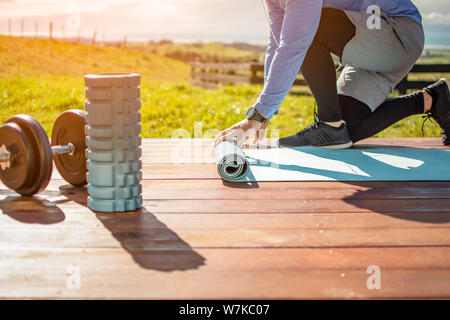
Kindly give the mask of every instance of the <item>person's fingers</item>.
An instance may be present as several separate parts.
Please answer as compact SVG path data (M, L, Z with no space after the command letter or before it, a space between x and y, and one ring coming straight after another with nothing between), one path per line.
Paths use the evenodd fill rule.
M220 136L220 134L215 140L215 146L216 146L221 143L225 141L226 141L226 136L224 135Z
M238 138L238 132L240 131L233 129L229 129L227 134L225 135L219 136L216 138L215 145L216 146L222 142L228 141L232 141L232 139L236 137Z
M261 141L266 137L267 131L270 121L267 121L266 123L262 125L259 131L258 138L259 138L258 141Z
M255 130L253 129L242 130L244 129L238 129L236 133L236 137L238 138L237 145L241 147L245 143L247 139L255 133Z
M244 135L239 136L241 137L237 137L236 145L240 147L242 147L242 146L245 142L247 140L248 136Z
M239 128L232 131L224 137L225 141L229 141L237 145L238 146L242 146L242 145L245 141L247 137L247 135L245 131Z
M227 130L224 130L218 134L217 138L220 137L222 137L226 135L230 129L225 129Z
M268 129L264 128L260 130L259 137L259 141L261 141L265 138L267 130Z
M253 144L257 144L260 139L260 130L258 130L255 135L254 137Z
M266 134L266 127L262 127L256 132L254 140L254 144L257 144L263 140Z
M223 130L223 131L219 133L214 142L215 142L215 146L216 145L219 143L224 141L223 138L225 136L231 131L231 128L227 128L229 129Z
M216 137L215 142L215 146L216 146L222 142L229 141L237 145L237 146L241 146L245 142L248 137L254 133L256 134L256 130L252 129L246 131L241 128L235 128L231 128L226 130L222 132Z

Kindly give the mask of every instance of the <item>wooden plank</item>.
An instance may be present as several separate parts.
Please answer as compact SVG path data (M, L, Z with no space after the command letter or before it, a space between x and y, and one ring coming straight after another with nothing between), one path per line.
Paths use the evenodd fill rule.
M171 180L161 181L143 180L143 184L154 185L159 188L194 189L206 187L207 188L220 188L224 190L236 189L240 191L243 189L258 189L253 191L269 189L279 191L284 188L288 190L293 189L303 190L314 189L320 192L321 189L350 189L356 191L361 190L361 191L377 189L386 190L386 197L390 197L391 193L396 191L390 189L405 189L405 192L409 189L420 197L421 192L433 192L433 189L446 189L450 187L450 181L391 181L383 182L379 181L345 182L332 181L322 182L260 182L256 185L249 183L241 182L231 183L224 181L213 181L207 180L203 181L191 180ZM55 182L55 186L59 186L64 183L57 181L52 182L51 187Z
M1 224L0 229L35 229L40 224L42 230L63 229L69 233L76 232L81 229L86 229L92 232L102 232L104 227L100 222L104 223L110 231L121 231L137 229L162 229L169 228L173 230L186 229L212 229L216 228L225 229L281 229L312 230L355 229L382 229L388 226L394 228L449 228L450 215L446 213L392 213L388 214L366 213L347 213L333 214L329 213L309 214L229 214L225 215L209 214L161 214L106 214L94 213L84 206L73 206L68 204L53 207L49 205L38 213L33 212L29 209L19 210L3 210L4 215L0 220Z
M249 82L252 84L264 84L264 77L261 77L253 76L249 78ZM295 79L293 85L296 86L306 86L309 84L303 79Z
M220 82L230 84L235 84L248 83L250 79L250 76L248 75L229 74L219 73L196 72L191 72L191 77L202 81L211 82Z
M210 179L221 180L217 173L216 164L157 164L145 166L143 168L143 179L155 180L156 179L160 180L181 179Z
M394 199L387 201L383 199L347 199L343 201L339 200L326 199L320 200L293 200L285 201L262 199L264 200L248 200L244 203L236 203L237 200L144 200L144 204L148 210L154 213L220 213L289 213L340 212L377 212L381 213L400 212L450 212L450 199L429 199L425 201L422 199Z
M407 181L377 182L271 182L247 183L230 183L220 180L143 180L143 197L148 200L157 199L236 199L266 199L270 196L273 199L354 199L408 199L412 198L421 199L448 199L450 195L450 181L421 182ZM86 188L79 188L71 186L62 180L52 180L45 190L37 196L44 198L58 197L63 194L68 197L87 194ZM13 191L8 189L0 183L0 195L7 196L19 196ZM243 192L243 189L251 189L251 192Z
M402 82L396 87L400 90L403 91L406 89L414 89L412 90L422 89L434 83L435 81L415 80L409 80Z
M197 86L201 87L205 89L219 89L220 87L220 85L213 83L204 81L197 79L193 79L192 78L191 83L193 86Z
M301 249L277 250L198 250L193 258L193 252L181 252L177 254L162 252L134 252L129 254L119 250L34 250L0 251L4 259L0 260L0 279L7 279L0 288L0 296L4 298L38 298L42 297L99 298L239 298L245 299L296 298L359 298L378 297L391 298L450 297L450 272L448 268L448 250L441 248L386 249L328 249L306 250ZM381 290L369 290L366 285L368 276L366 270L369 265L379 265L382 272ZM68 268L71 264L80 267L81 285L80 290L71 290L67 288Z
M250 70L251 68L251 71L256 73L257 72L264 72L265 68L264 64L252 64Z
M387 200L381 197L368 198L360 197L351 197L331 199L310 199L307 197L298 199L294 198L285 199L278 197L272 199L265 197L249 199L245 202L245 206L236 203L236 199L222 199L202 197L204 199L176 199L176 196L165 199L148 199L144 196L144 204L150 211L160 213L178 213L182 212L186 213L190 212L195 213L234 213L238 212L247 213L304 213L327 212L369 212L373 211L382 213L399 212L450 212L450 200L448 197L444 198L430 198L426 199L401 197ZM86 200L86 192L70 191L74 189L66 189L66 196L75 199L81 203L85 204ZM280 200L290 200L288 201L278 201Z
M271 182L252 184L240 183L236 184L224 182L220 180L142 180L143 198L147 200L211 200L215 199L228 200L261 200L265 199L280 200L317 200L328 199L345 200L368 199L450 199L450 182L446 182L435 188L428 187L428 183L417 183L417 187L397 187L388 183L381 187L368 188L368 184L359 186L358 183L338 184L329 185L325 182L320 183L282 182ZM86 194L86 188L76 188L61 184L59 191L71 197L78 195L82 196Z
M182 250L204 248L312 248L395 247L420 247L433 246L450 247L450 227L406 227L396 228L392 227L378 228L360 228L350 229L346 228L334 229L256 228L223 229L219 227L211 228L178 228L173 230L156 221L160 224L160 228L142 228L138 225L131 229L116 229L108 225L109 219L100 220L105 228L65 228L62 223L59 228L51 228L37 225L33 228L2 228L0 236L0 248L13 250L20 248L116 248L122 247L128 250Z
M251 67L251 63L246 62L244 63L233 63L223 62L225 63L219 62L206 62L194 61L190 63L191 68L196 69L201 69L220 70L228 72L233 71L249 71Z
M450 222L450 215L447 213L394 213L386 214L370 213L362 214L348 213L332 214L328 213L312 214L239 214L218 215L212 214L153 214L157 219L172 229L187 228L204 228L208 229L218 227L225 229L237 229L241 228L246 229L258 228L263 229L267 228L274 229L303 229L316 230L341 229L362 229L366 228L381 229L387 226L395 228L422 228L448 227ZM147 217L140 220L144 225L146 219L152 219ZM111 225L115 222L111 220ZM104 217L97 217L101 219Z
M450 64L416 64L409 73L450 73Z
M270 182L254 184L241 183L237 184L228 183L218 180L208 180L204 181L192 180L161 181L143 180L143 197L148 200L173 199L185 200L194 199L207 199L252 200L267 199L292 200L347 199L347 200L360 199L450 199L450 182L444 182L433 187L427 183L410 184L411 188L399 183L393 184L387 183L379 187L371 187L370 183L365 184L351 183L319 183L309 182L305 183L299 182Z
M407 298L443 299L450 297L449 286L450 270L428 270L386 271L382 274L385 285L381 290L368 290L366 284L368 275L361 271L331 271L313 270L304 272L272 270L261 272L241 272L237 270L206 273L177 272L169 277L165 272L145 277L141 273L138 280L134 274L126 273L130 269L120 270L104 267L99 270L98 266L103 264L105 260L97 260L96 266L88 265L82 279L84 285L78 290L68 290L65 286L68 280L68 275L51 275L36 268L28 271L26 276L6 274L9 278L18 280L6 282L1 291L4 298L71 298L94 299L227 299L316 299ZM60 265L59 273L65 272L70 264ZM54 272L55 266L47 269ZM112 265L116 262L108 258Z
M417 193L419 199L423 192L432 197L434 196L433 189L439 194L439 198L447 198L447 195L439 190L440 189L445 192L446 189L450 188L450 181L377 181L343 182L336 181L298 182L293 181L283 182L259 182L258 184L242 182L230 183L225 181L203 180L205 181L191 180L142 180L142 183L151 188L161 188L163 192L166 189L184 190L188 188L193 190L200 189L209 188L227 190L256 189L256 193L268 189L275 191L295 189L300 191L312 189L317 190L314 192L320 192L321 189L330 189L337 192L337 189L349 189L355 192L360 191L365 191L377 189L386 189L386 198L392 197L396 198L396 195L390 193L402 190L409 192ZM65 182L60 180L51 180L49 185L42 194L48 191L59 191L63 185L68 192L81 192L85 190L84 188L79 188L72 186ZM7 188L0 183L0 190L7 190Z
M242 271L263 271L280 269L301 271L310 270L365 270L370 265L377 265L384 270L395 270L448 269L450 265L450 248L436 247L404 247L400 248L337 248L333 249L323 248L300 249L296 248L276 248L264 250L257 249L203 248L195 251L199 256L204 257L202 268L223 271L238 269ZM28 249L24 248L12 251L0 249L0 252L5 259L0 260L0 264L11 265L16 262L22 260L31 267L32 258L54 259L59 262L70 261L72 256L82 259L85 263L94 264L95 256L106 258L105 262L109 259L117 259L117 263L111 263L110 267L134 269L138 273L140 268L125 258L129 255L137 256L157 257L161 259L169 259L172 254L179 255L180 260L189 256L189 250L181 250L177 252L167 251L151 251L139 250L128 252L121 249L56 249ZM187 261L179 261L180 266ZM2 268L1 272L5 272L7 268ZM172 264L178 262L172 260ZM87 255L84 260L83 254Z

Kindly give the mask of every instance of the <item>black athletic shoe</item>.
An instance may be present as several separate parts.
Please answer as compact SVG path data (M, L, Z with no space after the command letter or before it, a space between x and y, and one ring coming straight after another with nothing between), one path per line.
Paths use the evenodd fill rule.
M295 135L279 139L279 147L299 147L308 146L321 147L329 149L344 149L349 148L354 144L350 139L346 124L344 123L339 127L337 128L320 121L313 122L313 124L299 132Z
M450 145L450 93L447 81L447 79L443 78L432 85L431 85L423 89L426 91L432 96L433 100L433 104L431 110L428 112L427 117L432 117L439 125L441 129L442 136L442 140L444 145Z

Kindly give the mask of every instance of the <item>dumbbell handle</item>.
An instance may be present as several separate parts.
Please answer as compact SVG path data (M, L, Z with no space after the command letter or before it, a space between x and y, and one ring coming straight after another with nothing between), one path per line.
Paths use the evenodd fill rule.
M55 155L66 154L73 155L75 152L75 146L71 143L66 144L68 145L52 146L51 148L54 156ZM0 153L0 163L4 162L8 162L10 161L12 156L10 152L3 152L5 153Z
M73 155L75 152L75 146L71 143L66 144L68 145L56 146L52 146L52 151L54 155L65 154Z
M11 157L11 153L10 152L6 152L4 153L0 153L0 162L5 162L9 161Z

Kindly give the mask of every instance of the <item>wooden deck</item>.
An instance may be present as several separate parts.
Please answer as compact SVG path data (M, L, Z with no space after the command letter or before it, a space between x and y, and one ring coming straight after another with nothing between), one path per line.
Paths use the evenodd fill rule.
M0 274L0 297L8 298L311 298L450 298L450 182L306 182L235 184L224 183L217 177L210 140L143 140L143 193L145 208L136 213L118 214L95 214L86 207L87 190L70 187L56 175L45 192L34 198L22 199L0 185ZM441 147L439 139L408 139L386 140L378 139L363 142L372 145L419 147ZM381 290L368 290L366 283L369 276L365 271L372 264L381 268ZM182 153L186 157L189 163L172 164L180 161Z

